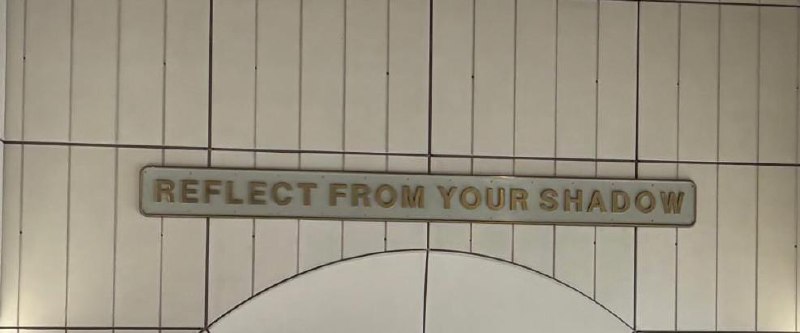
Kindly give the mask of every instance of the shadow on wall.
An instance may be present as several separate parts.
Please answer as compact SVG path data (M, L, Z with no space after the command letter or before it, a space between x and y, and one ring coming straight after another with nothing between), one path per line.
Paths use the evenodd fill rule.
M258 332L422 332L424 320L427 332L576 332L632 332L631 327L601 305L571 287L537 272L503 261L466 253L432 250L429 258L427 277L427 296L425 296L426 258L425 250L408 250L395 252L374 254L340 262L307 272L267 289L237 306L212 324L209 329L211 333Z

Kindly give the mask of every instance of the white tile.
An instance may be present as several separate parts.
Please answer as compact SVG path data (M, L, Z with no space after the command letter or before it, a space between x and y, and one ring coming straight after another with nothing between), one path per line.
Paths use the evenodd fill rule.
M756 167L748 166L719 166L718 193L718 250L719 254L717 288L718 286L717 317L719 330L744 331L755 329L756 275L756 234L757 176Z
M677 159L677 115L678 45L678 5L666 3L640 3L640 33L639 106L639 157L643 159Z
M691 179L697 185L696 200L696 207L701 208L696 211L696 222L694 226L678 230L677 277L677 326L679 330L714 330L716 325L717 296L716 292L717 270L717 214L716 210L717 200L717 167L712 165L682 164L680 168L679 179Z
M707 161L715 161L717 152L717 87L718 65L717 60L718 40L717 27L719 23L718 11L719 7L715 5L687 5L681 7L680 52L679 128L679 140L678 156L680 160Z
M119 55L119 79L118 142L129 144L161 144L163 124L164 54L163 50L164 36L164 0L121 0Z
M553 254L554 247L553 242L555 231L555 226L541 225L513 225L514 235L513 262L529 267L542 273L552 276L553 270ZM526 160L516 160L514 163L515 175L520 176L553 176L555 165L554 161Z
M69 2L53 2L45 0L26 0L27 8L25 47L24 98L23 124L24 140L67 141L69 132L70 82L70 27L71 15Z
M116 243L114 324L122 326L157 326L159 316L158 307L160 296L159 286L160 276L161 240L161 219L144 217L138 210L139 196L139 172L142 167L151 164L161 164L163 151L152 149L119 149L117 164L117 209Z
M226 147L249 148L254 147L255 139L255 85L256 81L255 72L256 61L255 56L256 51L255 0L223 0L214 2L213 56L212 65L213 77L212 88L212 144L217 147Z
M557 0L518 0L517 5L517 35L516 102L515 154L525 156L555 156L555 108L556 94L555 90L556 68L556 17Z
M601 158L621 158L630 159L635 156L636 98L636 68L637 38L636 34L637 16L637 2L600 2L599 32L597 118L597 156Z
M588 158L597 156L596 147L597 107L596 103L597 45L597 18L599 2L593 2L577 0L561 0L559 4L558 16L557 65L556 87L557 91L556 110L556 157Z
M68 246L69 260L67 295L67 325L76 326L110 326L112 321L114 270L114 246L115 188L114 184L116 156L114 148L73 147L71 155L69 224L68 228L69 234Z
M345 25L343 0L308 0L303 2L302 52L301 59L302 63L301 92L300 147L304 149L331 150L343 150L343 137L344 77L345 73L344 52L344 35Z
M258 14L257 77L256 106L257 146L261 148L295 149L299 146L300 90L300 32L301 0L270 0L258 2Z
M475 71L474 94L474 153L478 155L512 155L514 146L514 51L515 9L513 0L490 1L476 1L475 16L474 67Z
M207 2L191 0L169 0L167 3L166 60L165 89L164 140L167 145L194 146L207 146L208 110L208 24L209 6Z
M0 323L5 326L13 326L18 325L17 317L18 311L19 264L20 242L21 203L22 191L22 147L15 145L4 145L3 186L2 262L0 274L0 303L5 305L0 307Z
M759 116L758 161L765 162L796 163L797 159L797 100L796 89L798 52L797 47L797 15L796 11L778 7L766 7L760 9L760 29L759 106L758 110Z
M635 310L637 326L638 329L658 330L675 330L676 279L676 241L677 230L673 228L638 228L636 249L637 253L636 288L637 301ZM677 175L677 166L673 164L639 164L639 177L646 179L674 179Z
M439 0L433 8L433 39L437 42L432 45L433 60L432 89L433 96L432 103L431 145L434 153L450 153L463 154L470 153L472 149L471 141L473 132L472 109L473 86L471 77L473 73L473 7L472 2L460 0Z
M796 172L794 168L786 167L760 167L758 171L757 243L757 277L756 288L757 319L756 330L794 330L795 287L795 236L797 203L796 192Z
M68 190L68 149L64 147L38 146L27 146L24 150L23 159L24 171L23 175L21 236L20 244L19 319L19 325L48 325L59 326L64 325L64 309L66 297L66 269Z
M72 140L79 142L92 142L113 143L115 139L117 72L117 39L118 23L117 18L118 2L99 0L80 0L74 2L74 30L72 50L72 113L71 118Z
M387 150L387 115L388 111L387 98L387 74L388 66L387 59L387 34L388 24L387 19L388 1L364 0L349 0L346 7L346 56L345 60L346 76L345 80L344 131L344 150L349 151L383 152Z
M389 101L388 105L389 129L389 150L395 152L427 152L428 138L428 70L429 0L410 0L408 1L389 1Z
M23 80L24 66L23 61L24 47L24 14L25 0L6 0L6 42L5 46L6 54L6 62L5 83L6 81L5 97L4 124L3 139L18 140L22 138L23 100Z
M342 225L340 221L324 220L301 220L299 232L299 271L302 272L314 267L342 259Z
M206 219L202 218L164 218L162 233L161 296L161 325L176 327L202 326L204 314ZM166 150L165 155L165 165L205 166L207 162L207 151Z
M758 17L758 8L743 6L723 6L721 10L720 51L720 83L719 146L719 160L727 161L755 162L757 154L756 150L758 127L758 63L759 52L758 43L759 34Z
M553 276L557 279L589 295L594 295L594 265L595 249L594 245L595 235L595 227L556 226L554 237L554 265L555 269ZM559 161L556 165L556 175L560 177L592 177L596 172L595 162L573 162Z

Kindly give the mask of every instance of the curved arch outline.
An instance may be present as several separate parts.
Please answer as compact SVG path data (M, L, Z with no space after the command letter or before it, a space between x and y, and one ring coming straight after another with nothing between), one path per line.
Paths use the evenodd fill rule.
M231 313L244 305L256 297L299 277L323 268L333 265L362 258L386 254L410 252L435 252L459 254L477 257L496 261L512 265L537 274L545 278L550 279L576 292L595 304L610 314L625 326L635 332L634 328L614 312L585 293L566 283L552 276L550 276L530 267L501 258L495 257L489 255L458 250L444 249L435 249L413 248L411 249L388 250L386 251L365 253L357 256L345 258L316 266L283 279L257 292L234 306L209 323L209 325L199 332L210 332L211 327Z

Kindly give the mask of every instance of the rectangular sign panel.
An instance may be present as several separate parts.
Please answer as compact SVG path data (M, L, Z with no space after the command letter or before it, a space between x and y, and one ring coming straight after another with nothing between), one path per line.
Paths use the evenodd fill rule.
M692 226L695 220L696 187L693 182L686 180L644 180L489 176L438 175L239 169L170 167L147 166L142 169L140 175L140 210L146 216L239 217L367 220L396 220L542 224L668 226Z

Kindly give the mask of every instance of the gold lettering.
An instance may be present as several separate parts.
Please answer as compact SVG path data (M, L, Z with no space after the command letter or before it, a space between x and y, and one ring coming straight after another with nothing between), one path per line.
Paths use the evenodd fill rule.
M583 192L581 189L577 189L574 197L570 195L570 190L565 188L564 193L564 202L563 211L570 211L570 204L575 203L575 211L579 212L582 211L583 196Z
M226 203L229 204L242 204L243 200L240 198L236 198L235 196L234 185L233 187L234 183L233 181L226 181L225 185L226 197Z
M548 188L540 192L540 202L539 207L545 211L552 211L557 210L558 204L557 198L558 194L554 189Z
M311 204L311 198L310 194L311 190L317 188L317 184L315 183L298 183L297 186L302 189L303 195L303 205L308 206L312 205Z
M343 192L339 191L342 190L346 188L346 184L336 183L332 183L329 187L329 206L336 206L337 204L337 199L341 197L345 197L347 195Z
M597 190L594 190L591 197L589 207L588 205L587 212L590 212L597 208L599 208L601 213L602 212L606 212L607 211L601 192Z
M406 208L424 208L424 192L425 190L424 186L416 186L412 197L411 192L410 186L405 186L405 184L402 188L402 200L401 207Z
M476 209L479 205L481 201L481 195L479 190L474 187L470 186L462 190L460 194L460 202L463 207L470 210ZM467 197L470 193L473 197L473 201L469 201Z
M198 201L197 197L193 196L197 194L197 187L190 187L197 185L198 181L194 179L182 179L181 182L181 202L186 203L197 203Z
M364 184L353 184L351 187L351 206L356 207L359 203L359 198L362 202L364 207L370 207L369 197L368 196L370 189L368 185Z
M262 196L266 194L264 189L267 185L266 182L260 181L250 181L248 184L249 191L248 200L248 204L266 204L266 201L262 198L258 198L258 196Z
M285 182L279 182L272 186L271 193L271 199L279 205L282 206L288 205L292 200L292 196L280 196L278 192L279 189L283 189L286 191L290 191L293 189L291 185Z
M630 198L627 193L623 191L616 190L612 192L612 213L620 213L624 212L628 210L630 206ZM620 198L623 199L620 203ZM621 202L622 204L620 207Z
M510 191L510 210L516 210L518 205L521 207L521 210L526 211L528 210L528 203L527 201L528 197L528 193L525 189L513 188Z
M451 199L456 187L450 187L446 189L442 186L437 186L438 189L442 197L444 205L443 209L450 209L451 205Z
M644 213L649 213L655 208L656 204L654 195L648 191L642 191L637 194L635 198L635 205L638 210ZM644 206L642 202L644 198L648 198L648 206Z
M205 180L204 183L204 203L209 203L210 201L210 197L212 194L219 195L220 191L218 187L222 184L220 180Z
M679 192L676 196L674 192L669 193L661 191L660 194L662 202L664 213L669 214L680 214L681 212L684 192Z
M375 194L375 199L380 206L384 208L389 208L393 207L396 203L397 199L397 191L391 186L387 184L382 184L376 189ZM389 195L388 201L384 197L384 193L388 193Z
M492 210L499 210L503 208L505 204L505 189L500 187L497 191L498 193L496 199L498 200L494 200L492 192L493 192L493 188L486 188L486 199L488 208Z
M157 179L155 182L154 192L154 196L157 202L161 202L164 195L167 197L167 202L174 202L174 196L173 192L175 185L173 181L164 179Z

